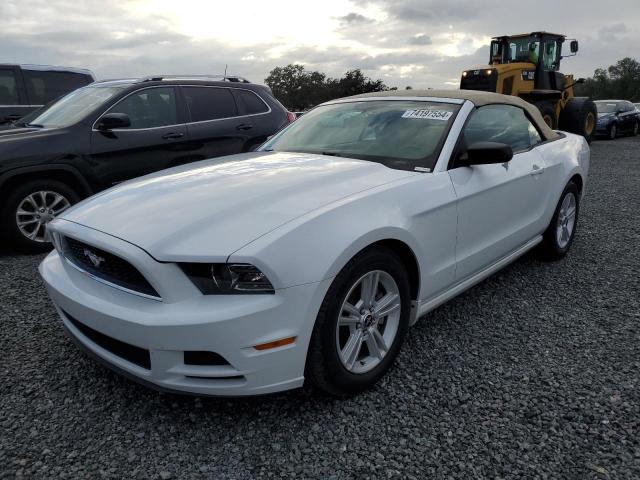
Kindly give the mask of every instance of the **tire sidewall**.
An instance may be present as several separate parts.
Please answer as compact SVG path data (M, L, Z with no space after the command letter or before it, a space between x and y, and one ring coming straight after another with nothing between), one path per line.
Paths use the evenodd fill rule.
M24 236L17 226L15 214L18 206L28 195L35 192L44 190L53 191L65 197L72 205L78 202L80 198L78 194L64 183L54 180L35 180L26 183L15 188L7 195L4 207L0 213L0 227L4 232L4 236L8 242L21 251L28 253L32 253L45 252L51 249L51 245L47 243L38 242L31 240Z
M326 304L321 311L322 318L318 318L314 335L320 335L322 355L330 381L338 391L346 393L354 393L365 389L371 386L381 378L390 367L396 358L408 329L411 306L409 281L404 267L398 257L389 250L383 249L375 249L360 255L344 268L334 281L332 294L325 299ZM383 360L369 372L358 374L351 373L344 366L339 358L336 342L336 333L338 317L346 296L353 283L371 270L382 270L391 275L399 288L401 300L401 312L399 326L394 340Z
M611 140L615 139L617 136L618 131L617 124L614 123L610 128L608 138Z

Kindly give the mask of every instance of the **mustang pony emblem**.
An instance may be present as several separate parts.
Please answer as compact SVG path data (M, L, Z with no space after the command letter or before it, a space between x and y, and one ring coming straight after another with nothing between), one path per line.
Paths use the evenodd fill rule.
M95 267L99 267L102 262L104 262L105 259L99 256L87 249L84 249L83 254L87 257L88 257Z

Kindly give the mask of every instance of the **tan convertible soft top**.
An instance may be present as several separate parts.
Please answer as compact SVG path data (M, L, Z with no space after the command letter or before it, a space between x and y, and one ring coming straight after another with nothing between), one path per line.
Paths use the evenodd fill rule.
M396 90L392 91L376 92L357 95L347 98L382 97L424 97L447 98L467 100L474 104L477 107L492 104L504 104L516 106L522 108L526 111L547 140L554 139L559 137L558 133L552 130L544 121L537 107L525 101L518 97L505 95L489 92L469 90Z

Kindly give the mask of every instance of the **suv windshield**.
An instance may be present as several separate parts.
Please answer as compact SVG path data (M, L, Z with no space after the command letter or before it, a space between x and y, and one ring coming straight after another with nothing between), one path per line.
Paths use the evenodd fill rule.
M598 113L615 113L617 110L617 103L613 102L595 102L597 109Z
M58 100L20 119L19 125L29 125L41 127L67 127L77 122L82 119L119 92L124 88L123 86L117 87L108 87L88 86L74 91L70 93Z
M263 146L262 150L322 154L380 162L391 168L413 170L417 167L432 169L448 131L460 106L456 104L428 101L388 100L358 101L320 106L307 113Z

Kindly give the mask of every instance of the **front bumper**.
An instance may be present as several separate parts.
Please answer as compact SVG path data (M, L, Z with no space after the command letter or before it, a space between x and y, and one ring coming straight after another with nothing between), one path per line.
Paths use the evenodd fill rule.
M125 375L162 390L203 395L224 395L235 396L265 394L303 386L307 348L317 313L331 280L278 290L274 295L202 295L175 265L158 263L142 250L100 232L92 231L93 240L100 238L99 247L131 252L127 260L144 263L157 264L153 268L166 269L162 278L148 278L157 285L186 285L183 291L173 291L175 298L161 301L140 297L98 282L72 267L67 260L54 250L38 267L50 296L67 331L75 341L103 362ZM219 354L226 363L211 365L185 364L185 352L204 352ZM261 351L254 349L254 345L296 336L294 344ZM128 349L147 358L149 363L134 361L122 351Z

